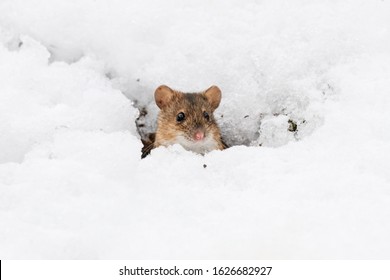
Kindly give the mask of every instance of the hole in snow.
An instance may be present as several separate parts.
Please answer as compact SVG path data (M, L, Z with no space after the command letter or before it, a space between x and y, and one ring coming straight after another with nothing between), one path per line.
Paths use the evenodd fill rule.
M215 114L218 123L224 140L230 147L238 145L251 146L260 146L277 147L282 146L292 141L297 141L309 135L318 127L322 125L323 121L323 116L319 114L316 110L311 108L310 101L298 100L294 102L280 98L271 103L273 109L266 112L259 111L252 114L243 114L244 108L228 108L224 108ZM139 109L139 117L135 120L138 133L143 140L150 141L151 136L155 131L158 111L153 101L147 104L142 103L135 100L134 105ZM325 90L319 94L326 95L333 94L333 87L328 83ZM239 121L232 122L232 118ZM233 114L227 118L228 114ZM287 102L288 106L284 106Z

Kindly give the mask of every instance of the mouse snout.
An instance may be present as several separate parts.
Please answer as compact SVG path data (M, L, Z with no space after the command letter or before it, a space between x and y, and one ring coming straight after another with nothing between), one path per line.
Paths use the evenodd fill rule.
M196 131L194 135L194 139L198 141L203 140L204 136L204 132L202 131Z
M203 124L197 121L193 127L192 132L192 137L195 142L202 141L206 136L206 130Z

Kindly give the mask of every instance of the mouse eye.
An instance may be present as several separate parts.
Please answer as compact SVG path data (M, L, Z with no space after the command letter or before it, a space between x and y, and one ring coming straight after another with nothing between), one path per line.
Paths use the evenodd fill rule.
M208 122L210 118L208 113L205 111L203 113L204 118L205 118Z
M180 112L176 117L177 122L181 122L185 120L185 114L182 112Z

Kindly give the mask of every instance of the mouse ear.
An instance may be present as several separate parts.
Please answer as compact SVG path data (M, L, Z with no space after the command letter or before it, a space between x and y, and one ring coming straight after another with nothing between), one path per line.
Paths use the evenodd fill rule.
M167 106L172 100L175 94L175 93L172 89L165 85L160 85L155 91L155 95L154 93L155 99L155 101L158 107L161 109Z
M221 90L216 86L211 86L210 88L206 90L203 94L211 105L214 110L219 106L221 99Z

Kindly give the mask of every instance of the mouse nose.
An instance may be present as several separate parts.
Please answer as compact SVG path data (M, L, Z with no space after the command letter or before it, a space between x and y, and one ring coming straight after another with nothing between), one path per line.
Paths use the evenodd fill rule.
M204 132L199 130L197 131L196 131L194 135L194 139L197 141L203 140L204 138Z

